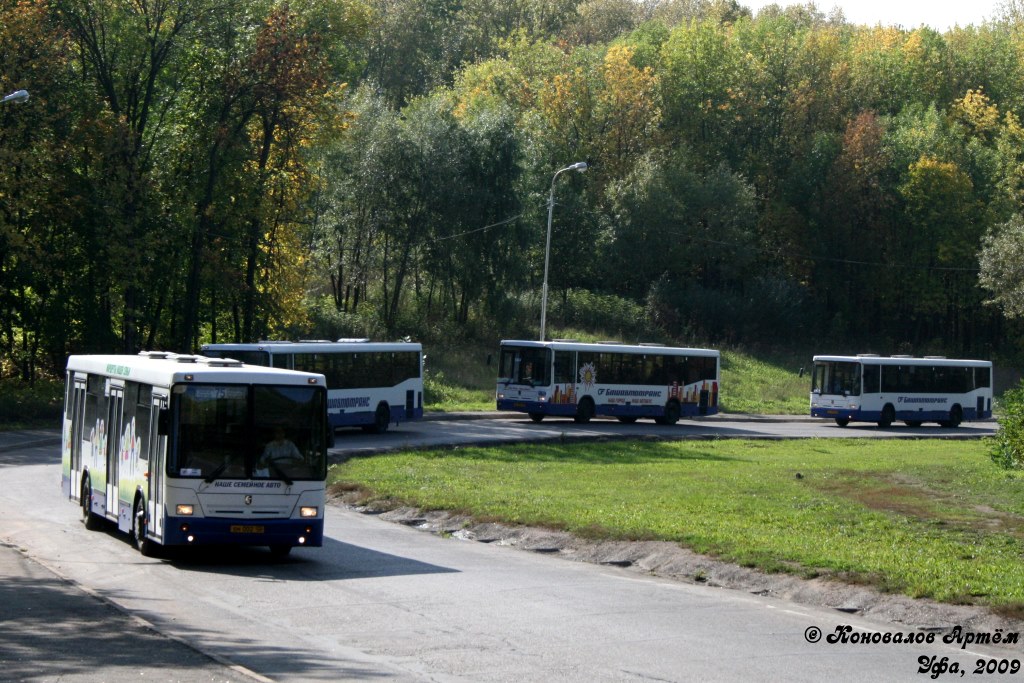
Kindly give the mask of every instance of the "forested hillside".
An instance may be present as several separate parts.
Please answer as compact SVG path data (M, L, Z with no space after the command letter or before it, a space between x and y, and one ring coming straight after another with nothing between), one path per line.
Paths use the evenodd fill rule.
M1020 344L1024 226L1024 20L1015 1L986 24L949 30L852 25L811 5L767 8L754 16L737 2L715 0L0 0L0 93L28 89L28 102L0 104L0 375L28 377L62 368L68 352L194 350L203 342L350 336L489 339L537 334L549 193L553 190L549 330L591 329L634 339L784 348L789 344L828 352L933 353L1014 359ZM553 174L580 160L589 170Z

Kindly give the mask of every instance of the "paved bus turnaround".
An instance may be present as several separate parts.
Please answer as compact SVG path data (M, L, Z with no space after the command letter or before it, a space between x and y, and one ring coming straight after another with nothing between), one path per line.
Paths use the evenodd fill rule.
M204 355L235 358L247 363L325 374L328 390L328 417L332 428L360 426L366 431L385 432L390 425L423 418L423 358L421 344L408 342L371 342L365 339L314 341L205 344L201 350Z
M832 419L843 428L852 421L876 422L880 427L888 427L897 419L915 428L925 422L937 422L944 427L957 427L963 421L986 419L992 417L992 365L990 361L949 359L942 357L881 356L870 354L853 356L814 356L810 407L812 417Z
M674 348L651 344L627 345L615 342L583 343L568 341L531 341L505 340L501 342L496 398L497 409L528 413L534 421L540 421L546 416L570 416L580 423L585 423L595 416L613 416L624 422L632 422L640 418L652 418L660 424L673 424L682 416L710 415L718 412L720 373L720 353L714 349Z
M99 528L103 519L115 522L143 554L151 554L158 546L267 545L276 556L287 555L294 546L322 546L327 455L326 382L322 375L245 365L240 362L161 352L144 352L138 355L72 355L67 365L62 452L62 489L65 496L79 504L87 529Z

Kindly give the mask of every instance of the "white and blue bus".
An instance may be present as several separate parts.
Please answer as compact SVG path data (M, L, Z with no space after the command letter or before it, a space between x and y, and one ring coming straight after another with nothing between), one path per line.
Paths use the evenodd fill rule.
M640 418L652 418L660 424L674 424L680 418L718 413L720 374L720 354L716 349L676 348L652 344L628 345L615 342L583 343L565 340L545 341L505 340L501 343L496 398L497 409L523 412L539 423L546 416L573 417L576 422L585 423L595 416L613 416L624 422L633 422Z
M332 429L358 426L367 431L383 433L393 424L420 419L423 415L423 357L421 344L409 342L371 342L367 338L335 341L274 341L254 343L227 343L202 345L202 353L207 356L236 358L248 363L323 374L327 378L328 396L328 417Z
M965 421L988 419L992 417L992 363L988 361L948 359L944 357L878 356L870 353L854 356L814 355L810 405L812 417L832 419L843 428L853 421L875 422L879 427L888 427L897 419L915 428L925 422L936 422L945 427L955 428Z
M239 361L160 352L144 352L138 355L72 355L67 362L62 449L62 494L80 505L86 528L97 529L105 519L127 533L141 553L149 555L160 546L267 545L275 556L286 556L294 546L322 546L327 462L326 383L322 375L244 365ZM264 461L275 438L290 443L286 456Z

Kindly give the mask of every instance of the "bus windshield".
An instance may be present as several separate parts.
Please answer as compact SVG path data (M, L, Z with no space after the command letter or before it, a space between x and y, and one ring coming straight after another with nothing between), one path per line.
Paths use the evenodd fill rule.
M550 384L549 372L551 364L551 350L543 348L504 346L501 353L498 382L505 384L523 384L531 386L546 386Z
M861 364L854 362L826 361L815 361L811 392L821 394L852 396L859 396L861 392Z
M209 481L217 479L273 479L289 482L293 480L323 480L326 475L326 426L324 422L324 390L317 387L195 384L175 386L171 410L176 429L171 431L173 444L168 459L168 473L172 476L203 478Z

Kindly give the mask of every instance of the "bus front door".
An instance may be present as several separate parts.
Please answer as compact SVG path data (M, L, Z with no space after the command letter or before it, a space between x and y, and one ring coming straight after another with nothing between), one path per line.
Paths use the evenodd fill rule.
M164 506L163 483L165 472L165 462L167 438L166 434L161 435L159 427L161 413L166 410L168 403L167 396L153 394L148 435L148 451L147 455L148 467L147 515L148 519L148 531L158 542L162 542L164 535Z
M108 389L106 439L106 472L107 476L105 512L109 519L117 519L119 510L118 505L119 459L122 435L124 387L108 383Z
M70 415L71 425L70 432L70 451L69 455L70 465L70 489L67 493L72 500L79 500L81 489L82 458L86 388L86 381L84 377L80 378L75 377L71 396Z

